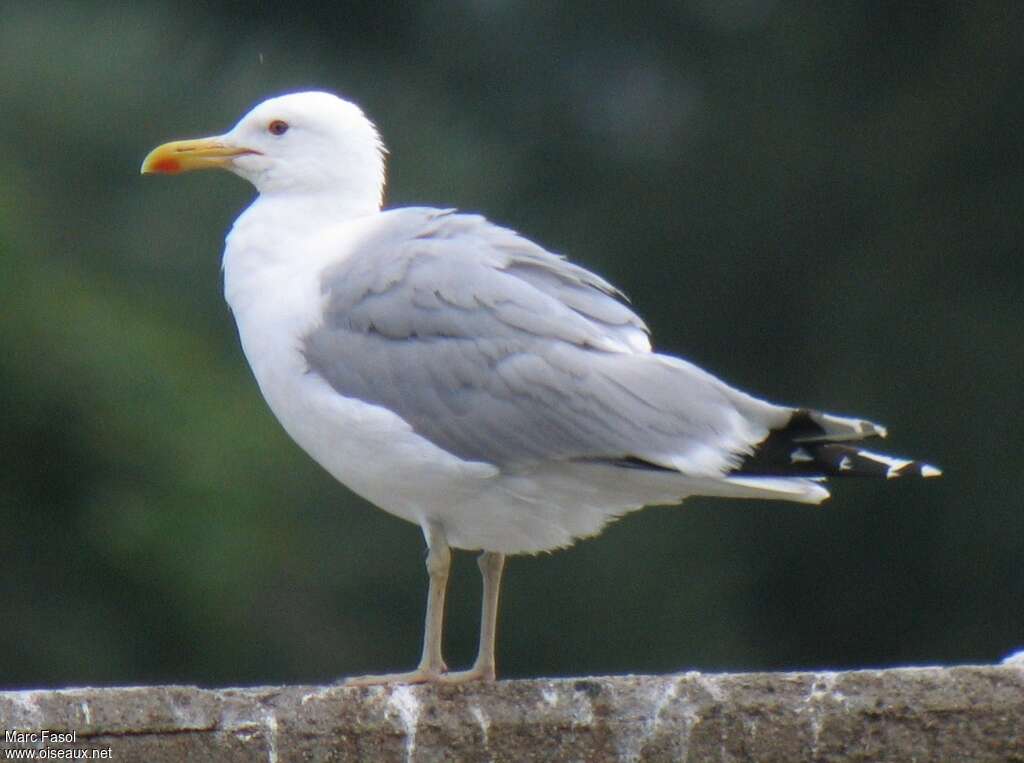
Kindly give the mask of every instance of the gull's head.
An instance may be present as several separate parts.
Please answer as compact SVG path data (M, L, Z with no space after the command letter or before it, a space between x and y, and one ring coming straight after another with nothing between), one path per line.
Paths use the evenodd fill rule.
M376 129L356 105L325 92L301 92L269 99L252 109L228 133L210 138L176 141L159 146L146 157L141 168L143 174L171 174L198 169L217 168L227 169L251 182L261 194L285 193L302 194L339 194L354 202L363 202L379 208L384 182L383 147Z

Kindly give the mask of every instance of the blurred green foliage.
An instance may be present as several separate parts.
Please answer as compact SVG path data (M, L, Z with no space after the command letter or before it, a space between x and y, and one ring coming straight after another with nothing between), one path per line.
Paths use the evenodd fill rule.
M1023 7L1013 2L846 3L773 0L538 4L466 0L448 3L6 3L0 6L0 397L0 527L0 686L165 682L228 684L325 681L343 674L409 667L418 653L425 582L420 531L351 497L291 444L258 397L221 298L218 261L223 234L252 193L232 176L141 179L139 161L159 141L222 132L252 105L270 95L308 87L334 90L358 101L377 122L391 150L389 204L425 203L481 211L596 270L623 287L654 330L655 342L764 397L871 417L890 426L890 451L928 459L947 469L941 481L839 484L825 508L701 499L633 515L570 552L511 561L504 595L498 657L504 675L857 666L994 660L1024 643L1024 519L1021 484L1024 150ZM475 647L478 589L475 566L462 554L452 584L448 649L453 665L469 661Z

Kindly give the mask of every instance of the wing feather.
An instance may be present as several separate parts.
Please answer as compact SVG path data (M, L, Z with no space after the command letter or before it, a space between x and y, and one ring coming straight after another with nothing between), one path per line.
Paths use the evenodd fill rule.
M648 463L695 474L723 473L764 436L783 410L745 396L688 363L649 352L645 325L605 280L478 216L415 208L383 213L378 231L350 256L324 273L322 286L327 298L323 323L304 338L303 350L311 371L324 377L339 394L386 407L403 417L420 434L458 457L510 468L554 460L603 460L613 463Z

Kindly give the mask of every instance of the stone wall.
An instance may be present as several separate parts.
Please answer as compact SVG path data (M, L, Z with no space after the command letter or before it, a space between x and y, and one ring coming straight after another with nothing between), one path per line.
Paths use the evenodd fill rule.
M8 748L96 750L101 759L157 763L187 761L595 761L1024 761L1024 660L1011 660L999 666L895 669L878 671L676 675L504 681L488 685L348 688L333 685L217 689L175 686L0 691L0 716ZM75 734L72 742L54 742L54 733Z

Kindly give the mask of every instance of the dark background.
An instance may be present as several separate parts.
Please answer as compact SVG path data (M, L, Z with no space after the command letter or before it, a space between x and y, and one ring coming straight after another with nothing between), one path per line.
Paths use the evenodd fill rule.
M759 0L552 4L424 1L400 3L6 3L0 6L0 596L0 685L322 682L346 674L412 667L419 654L425 586L421 532L349 495L289 441L258 397L222 299L219 266L223 235L253 192L227 173L141 179L140 159L160 141L223 132L260 99L296 89L332 89L362 104L391 147L389 205L432 204L483 212L606 276L630 294L661 350L684 355L740 387L770 399L871 418L890 426L889 451L926 459L946 469L940 481L844 482L824 507L702 499L634 514L567 552L511 560L500 621L499 668L505 677L602 673L850 667L995 661L1024 644L1024 513L1022 505L1024 92L1024 15L1018 2L798 2ZM475 650L479 584L470 555L461 554L449 598L448 661L468 664Z

